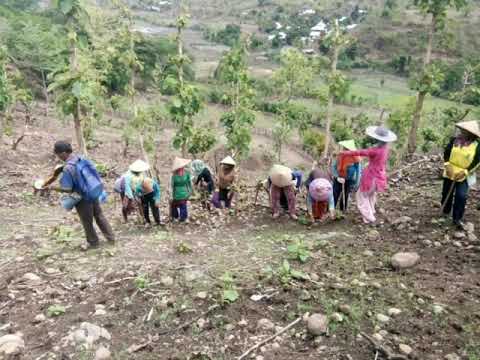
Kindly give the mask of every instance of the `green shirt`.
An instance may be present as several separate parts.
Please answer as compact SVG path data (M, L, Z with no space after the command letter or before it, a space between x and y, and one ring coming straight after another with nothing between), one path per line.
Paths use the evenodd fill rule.
M183 176L175 175L172 176L172 184L173 200L177 201L182 200L187 200L191 193L191 176L187 171Z

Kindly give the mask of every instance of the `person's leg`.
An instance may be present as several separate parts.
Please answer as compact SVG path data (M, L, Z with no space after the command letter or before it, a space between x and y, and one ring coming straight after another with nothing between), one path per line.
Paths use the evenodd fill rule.
M171 207L172 217L174 219L178 219L179 217L178 205L176 201L172 201Z
M377 194L376 190L373 190L373 191L369 193L369 197L370 207L373 215L377 214L376 213L376 210Z
M87 242L92 246L97 246L99 242L98 237L94 228L93 222L94 214L93 203L85 201L86 200L82 200L76 205L76 209L85 232Z
M452 210L453 199L454 197L452 192L447 200L447 197L449 194L453 181L447 178L444 178L443 186L442 191L442 200L441 202L443 206L444 204L443 213L446 215L450 214Z
M345 203L342 209L340 210L345 211L348 209L349 197L351 190L354 184L353 185L352 181L346 181L344 187L345 185L345 193L344 195ZM343 204L343 199L342 202Z
M358 191L356 196L357 204L358 209L362 216L365 223L372 223L376 221L371 205L370 193L366 193L364 192Z
M147 197L146 196L142 196L141 201L143 212L145 224L150 224L149 206L149 202Z
M341 202L340 196L341 196L342 189L342 185L335 179L333 182L333 190L335 209L337 206L339 200ZM342 202L340 205L341 209L342 207Z
M279 215L280 201L281 189L276 186L272 184L270 190L271 204L272 212L274 217L278 217Z
M126 204L125 195L125 193L121 192L123 193L120 193L122 209L122 215L125 222L125 224L128 220L128 204Z
M289 215L293 218L296 218L296 201L295 192L293 186L289 186L285 188L284 187L283 192L287 200L288 208Z
M453 205L453 220L455 224L460 224L463 218L468 197L468 193L469 189L468 183L466 180L456 184L454 204Z
M288 212L289 210L288 200L287 197L285 189L280 192L280 206L283 210Z
M109 223L104 215L101 207L99 202L97 200L93 205L93 214L96 223L105 237L108 241L113 242L115 241L115 237L112 229Z
M183 203L179 206L180 216L180 221L186 221L188 217L188 208L186 200L184 203Z
M153 198L153 194L149 200L149 204L152 211L152 214L154 218L156 224L158 225L161 223L160 218L160 214L159 209L156 205L154 197Z

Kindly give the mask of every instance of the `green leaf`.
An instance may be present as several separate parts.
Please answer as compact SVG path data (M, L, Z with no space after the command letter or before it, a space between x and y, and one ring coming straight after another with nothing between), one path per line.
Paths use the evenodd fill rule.
M69 14L72 10L74 5L74 0L60 0L59 3L60 11L65 15Z
M293 278L300 280L308 280L308 276L304 273L300 271L296 270L291 270L291 272L290 273Z
M72 89L72 94L78 99L81 97L83 89L82 83L78 81L77 81L73 84Z
M236 301L239 297L239 293L234 289L228 289L223 291L223 301L225 302L232 303Z
M282 266L285 271L288 272L290 271L290 266L289 262L285 259L283 262L283 265Z
M58 316L65 314L66 310L66 309L64 306L60 305L51 305L47 310L47 314L49 317L53 317Z

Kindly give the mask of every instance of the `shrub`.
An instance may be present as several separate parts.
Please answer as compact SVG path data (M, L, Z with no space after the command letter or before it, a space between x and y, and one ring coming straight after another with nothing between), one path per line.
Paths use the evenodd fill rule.
M304 132L302 137L303 145L303 149L309 153L312 157L317 158L321 156L324 150L325 146L325 134L319 130L313 129L309 129Z

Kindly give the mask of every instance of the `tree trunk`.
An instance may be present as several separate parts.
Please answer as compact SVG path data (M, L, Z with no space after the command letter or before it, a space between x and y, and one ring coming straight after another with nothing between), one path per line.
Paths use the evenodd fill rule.
M45 112L45 116L48 117L49 111L49 95L46 80L45 72L42 69L42 76L43 90L46 103Z
M2 112L0 112L0 148L3 144L4 126L5 126L4 121L5 123L5 114Z
M86 146L85 138L84 137L83 130L80 113L79 104L76 105L74 112L74 123L76 138L80 153L84 155L84 156L88 156L88 152Z
M412 118L412 122L409 134L408 143L408 153L411 155L415 153L417 146L417 132L420 126L424 102L427 93L419 91L417 97L415 111ZM424 62L423 72L426 72L427 68L431 61L432 48L433 44L433 39L436 28L437 18L433 15L429 30L427 47Z
M331 134L330 133L331 124L334 98L334 94L329 93L329 97L328 101L326 117L326 128L325 145L324 150L323 157L325 160L328 156L329 151ZM332 77L336 74L337 68L338 55L339 51L338 46L334 45L334 50L332 62L331 67L331 75Z

